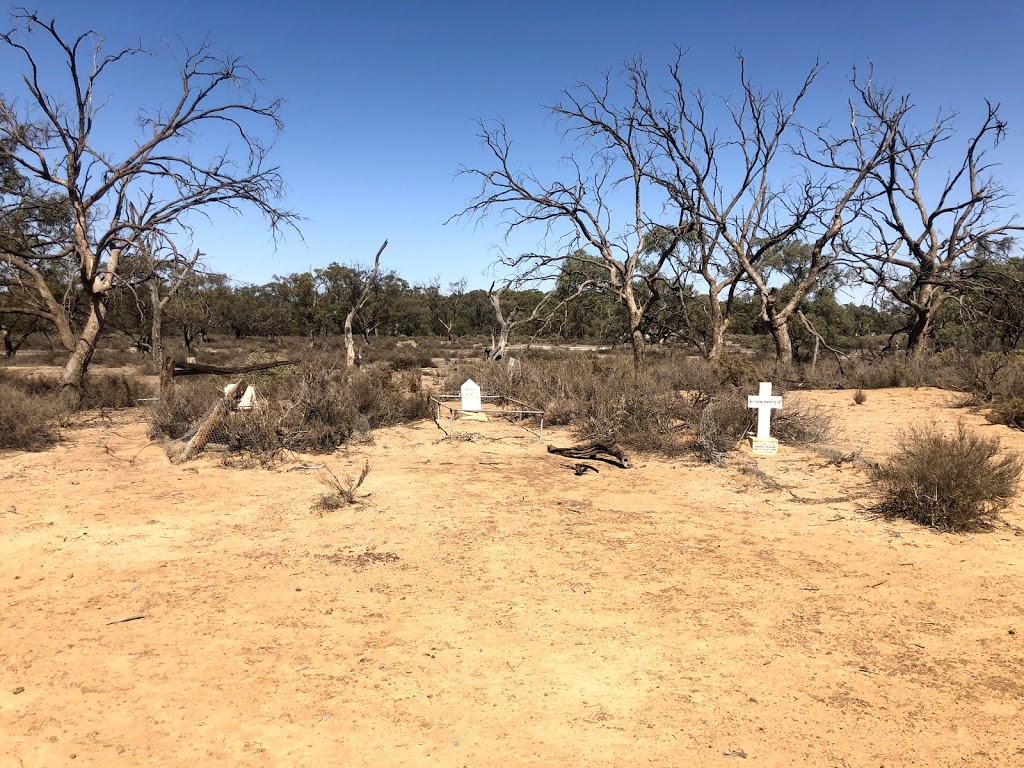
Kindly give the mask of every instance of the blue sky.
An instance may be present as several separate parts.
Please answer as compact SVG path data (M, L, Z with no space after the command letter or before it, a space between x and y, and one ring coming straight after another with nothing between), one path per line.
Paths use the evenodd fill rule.
M384 237L391 241L382 263L415 284L439 276L443 284L465 276L473 287L486 287L498 246L515 253L537 247L529 236L505 243L498 223L446 222L476 190L468 179L454 177L459 164L474 166L485 160L475 136L474 119L503 117L520 160L544 176L558 173L557 158L567 150L542 104L554 103L560 89L616 69L639 53L653 72L665 67L677 45L688 50L686 65L694 84L711 93L728 94L736 88L735 49L741 49L758 83L792 92L819 54L829 66L813 90L804 119L810 122L836 115L845 102L850 65L874 62L878 77L911 94L924 117L944 107L960 108L965 128L975 125L985 97L1001 103L1010 133L993 157L1003 164L998 175L1012 191L1024 196L1024 55L1024 4L1013 0L971 2L896 0L849 3L744 1L740 2L452 2L330 3L174 2L61 2L34 4L41 16L54 17L67 34L94 27L113 48L138 42L158 51L174 35L193 45L208 37L215 49L246 55L265 81L262 93L285 98L285 129L274 152L291 190L286 204L308 220L302 226L305 242L292 235L275 250L258 216L216 216L212 225L199 225L197 241L211 268L248 283L336 262L367 263ZM168 99L171 60L164 58L125 66L111 86L120 109ZM20 65L6 52L0 52L0 93L17 95ZM130 137L131 122L122 120L97 127L112 144Z

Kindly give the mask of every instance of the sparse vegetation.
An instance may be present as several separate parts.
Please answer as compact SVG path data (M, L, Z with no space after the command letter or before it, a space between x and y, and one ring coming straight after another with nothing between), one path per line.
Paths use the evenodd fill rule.
M1024 396L1017 396L993 403L986 414L986 418L989 423L998 424L1014 427L1018 429L1024 429Z
M867 396L863 389L857 388L853 394L853 400L856 405L861 405L865 403L867 399Z
M0 450L38 451L50 447L58 441L58 401L51 391L31 394L22 386L12 381L13 377L0 375Z
M92 373L88 374L83 384L79 409L118 409L139 407L141 401L154 396L153 388L132 374L116 372Z
M943 434L936 425L911 427L897 438L897 449L874 474L881 484L884 497L880 507L885 514L905 518L945 531L955 532L981 528L992 523L1014 497L1024 463L1019 455L1001 451L998 439L978 435L960 421L952 435Z
M805 401L797 395L789 397L783 408L773 412L771 427L772 435L782 443L794 446L804 446L822 443L828 439L832 431L832 418L826 411L816 404Z
M414 371L396 373L383 366L346 370L338 356L312 355L293 369L274 369L271 376L256 379L258 402L255 408L230 413L217 439L234 452L246 452L263 465L271 465L286 450L313 453L327 453L352 440L370 440L370 430L430 416L427 399L420 391L420 374ZM151 435L175 440L188 437L198 422L223 395L223 382L210 377L199 383L183 379L183 385L177 385L173 403L154 408Z
M735 449L740 440L752 432L756 422L756 413L747 407L745 396L735 393L719 397L712 397L700 411L692 447L699 456L708 462L721 463L727 453Z
M354 477L346 475L341 479L332 471L326 467L322 469L318 479L321 484L328 488L328 492L321 494L317 499L313 508L319 511L330 511L357 503L357 492L370 472L371 468L369 461L365 461L363 466L358 475Z

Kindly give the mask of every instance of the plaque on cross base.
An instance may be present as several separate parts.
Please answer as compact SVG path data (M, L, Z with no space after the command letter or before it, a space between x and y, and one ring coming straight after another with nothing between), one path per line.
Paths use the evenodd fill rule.
M776 455L778 452L778 439L769 437L753 437L751 440L752 453L760 455Z

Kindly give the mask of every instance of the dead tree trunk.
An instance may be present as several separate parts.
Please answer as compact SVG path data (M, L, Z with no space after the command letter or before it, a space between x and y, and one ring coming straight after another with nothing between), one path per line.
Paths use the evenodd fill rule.
M376 253L372 270L368 276L359 296L346 316L344 324L344 334L346 349L346 366L350 368L354 367L356 362L355 347L352 330L353 322L359 311L365 303L369 295L372 286L376 279L379 269L380 258L388 243L386 239Z
M500 360L505 357L510 336L513 331L543 317L542 325L546 325L557 308L565 304L568 299L563 299L552 309L545 314L545 309L554 295L554 291L549 292L544 295L528 316L519 317L519 307L515 305L506 316L501 305L502 296L510 287L508 282L496 291L494 282L488 290L488 296L494 309L497 326L497 338L492 331L492 343L485 356L487 360L493 361Z
M174 375L175 360L173 356L164 358L160 376L160 403L162 406L169 407L173 400L175 386Z
M98 294L91 297L89 316L86 323L78 337L72 352L60 378L60 383L66 406L73 410L78 407L86 372L96 349L97 344L103 331L108 310L108 300L106 294Z

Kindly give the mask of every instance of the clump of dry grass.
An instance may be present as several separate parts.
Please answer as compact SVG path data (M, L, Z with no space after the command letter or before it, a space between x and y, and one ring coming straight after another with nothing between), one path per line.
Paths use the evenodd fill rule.
M327 488L328 492L321 494L314 503L314 509L321 512L334 510L358 503L357 492L369 474L371 469L369 461L365 461L363 466L358 475L354 477L346 475L342 479L328 468L324 467L318 478L319 482Z
M934 425L911 427L897 438L897 451L874 472L885 494L880 509L887 514L904 518L945 531L955 532L981 528L991 524L1015 496L1017 485L1024 467L1024 461L1015 453L1001 452L997 438L979 436L960 421L953 435L945 435Z
M23 387L9 380L15 377L0 377L0 450L40 451L50 447L59 440L58 423L59 402L55 391L51 390L44 394L29 394Z
M722 463L726 454L735 449L742 439L753 432L756 421L756 413L747 407L746 397L735 392L712 398L699 411L692 447L698 456L707 461L718 464Z

